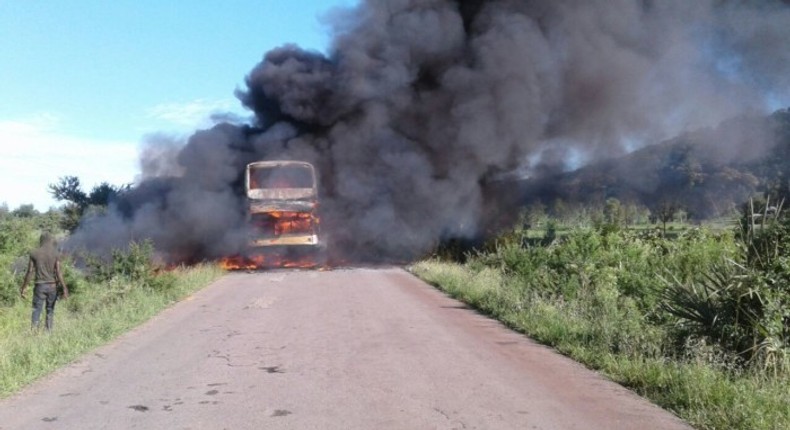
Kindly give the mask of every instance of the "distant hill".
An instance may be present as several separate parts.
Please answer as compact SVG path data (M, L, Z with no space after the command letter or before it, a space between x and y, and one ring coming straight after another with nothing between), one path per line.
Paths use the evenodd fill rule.
M588 165L575 171L522 181L519 193L522 205L543 204L550 213L560 211L570 205L581 205L603 207L607 199L615 198L622 202L646 207L655 213L663 205L671 204L686 211L690 217L699 220L720 216L729 213L756 193L761 192L774 197L790 197L788 182L790 178L790 107L762 117L740 117L723 122L717 127L685 134L670 140L635 151L625 156Z

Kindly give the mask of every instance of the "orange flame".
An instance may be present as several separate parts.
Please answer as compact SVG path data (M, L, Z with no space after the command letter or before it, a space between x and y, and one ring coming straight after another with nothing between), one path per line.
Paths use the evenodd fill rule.
M250 221L253 227L261 234L268 237L274 237L289 234L312 234L320 223L319 219L312 212L280 211L270 211L272 212L257 213L252 215Z
M245 270L256 270L276 268L300 268L309 269L320 268L321 265L311 256L285 256L274 253L257 253L253 255L243 256L239 255L221 258L219 262L221 268L228 271Z
M247 254L224 257L218 262L224 270L254 270L270 268L316 268L322 265L318 260L317 255L319 251L311 246L302 249L298 246L288 249L269 247L254 248ZM257 239L273 239L283 237L314 237L318 233L320 221L316 213L317 204L313 201L312 210L304 211L266 211L252 213L248 216L253 236Z

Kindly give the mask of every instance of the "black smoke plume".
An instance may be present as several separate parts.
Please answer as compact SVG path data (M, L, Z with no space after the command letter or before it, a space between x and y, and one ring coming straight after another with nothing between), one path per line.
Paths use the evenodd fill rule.
M508 193L491 192L490 184L507 177L548 174L624 153L685 131L710 126L731 116L767 111L771 103L790 101L790 9L783 1L659 0L368 0L349 10L335 10L327 20L335 35L327 55L288 45L269 51L246 77L246 87L236 95L254 114L254 121L246 125L224 123L196 133L183 143L151 138L142 150L140 182L107 215L86 220L72 242L94 249L122 244L130 239L149 238L172 260L211 258L236 252L245 241L241 173L247 162L264 159L297 159L312 162L320 170L324 227L334 250L354 259L409 258L431 249L441 238L480 236L500 214L513 210Z

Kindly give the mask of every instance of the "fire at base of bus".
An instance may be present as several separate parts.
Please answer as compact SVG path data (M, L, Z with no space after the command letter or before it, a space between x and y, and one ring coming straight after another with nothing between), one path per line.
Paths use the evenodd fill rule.
M228 270L251 270L284 267L314 268L325 265L326 243L320 232L320 219L318 215L318 188L315 169L310 163L299 161L284 161L259 161L248 164L245 173L245 187L247 202L247 223L249 234L245 252L241 255L227 257L221 260L221 266Z

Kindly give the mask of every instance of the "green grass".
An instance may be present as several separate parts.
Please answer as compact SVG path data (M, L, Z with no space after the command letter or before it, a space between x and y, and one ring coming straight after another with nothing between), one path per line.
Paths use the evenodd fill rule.
M83 354L111 340L146 321L167 307L205 286L221 275L222 271L214 265L204 265L172 271L159 275L161 286L120 278L114 278L102 284L79 284L80 291L68 299L57 304L55 316L55 328L52 334L44 332L30 332L30 301L17 301L12 307L0 307L0 398L9 396L39 378L74 360Z
M565 282L577 286L570 294L561 287L542 286L545 280L537 267L551 266L554 260L537 261L521 274L496 266L509 257L505 250L497 257L478 256L463 265L433 260L423 261L411 267L413 273L451 295L516 329L599 371L683 418L693 425L705 429L790 429L790 379L787 374L771 375L748 369L736 368L714 347L705 345L686 348L674 355L666 352L676 347L668 343L670 328L647 320L657 317L640 308L638 297L622 294L619 288L629 282L628 265L638 263L638 256L621 255L613 267L621 266L620 271L610 270L600 261L592 267L574 267L574 263L564 263L565 270L578 270L579 276L564 278L565 272L554 268L548 282ZM683 258L701 262L702 251L698 250ZM661 264L683 266L682 261L669 261ZM594 258L600 258L605 253L598 249ZM511 270L517 262L506 262Z

